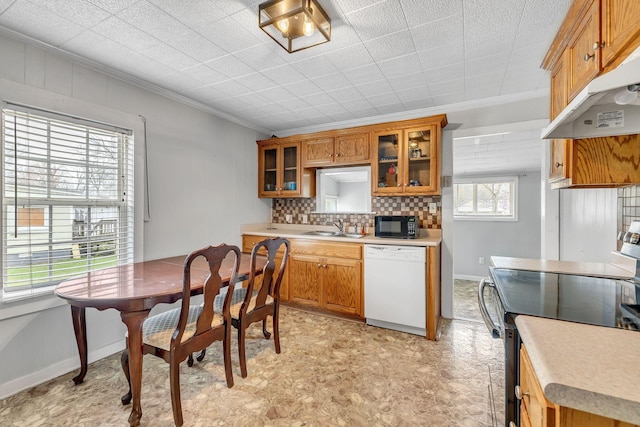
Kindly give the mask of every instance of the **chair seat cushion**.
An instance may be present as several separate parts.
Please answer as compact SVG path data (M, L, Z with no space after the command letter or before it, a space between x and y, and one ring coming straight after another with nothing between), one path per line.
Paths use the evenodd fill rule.
M247 292L246 288L239 287L234 289L231 301L230 313L232 318L238 319L241 307ZM214 311L217 313L222 313L223 304L226 293L226 289L223 289L214 301ZM252 295L247 311L248 313L255 308L258 291L252 291ZM275 300L268 294L265 301L265 305L272 304Z
M143 337L143 343L169 351L170 347L171 338L176 329L180 316L181 308L177 308L153 316L145 320L142 327ZM189 309L188 319L185 331L182 337L183 342L195 335L197 318L203 310L201 306L192 305ZM212 322L212 327L223 325L224 321L220 314L215 313Z

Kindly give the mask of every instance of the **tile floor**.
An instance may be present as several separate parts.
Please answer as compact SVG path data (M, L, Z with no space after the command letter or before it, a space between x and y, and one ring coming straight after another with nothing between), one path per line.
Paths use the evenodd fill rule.
M455 319L460 319L481 322L483 321L478 307L477 295L479 282L470 280L454 279L454 295L453 314Z
M241 379L235 350L233 364L235 384L232 389L226 388L219 342L210 348L204 361L190 368L184 363L181 370L183 413L186 426L488 426L502 425L503 368L502 342L491 338L483 324L474 321L444 320L441 339L435 342L404 333L368 326L362 323L283 307L281 321L282 354L274 354L273 342L262 339L259 323L248 330L248 378ZM26 391L0 401L0 417L2 426L126 426L131 406L122 406L119 399L127 387L116 354L91 364L84 383L74 387L69 373ZM173 426L168 383L168 365L158 358L146 355L143 369L142 426ZM489 388L492 382L497 415L493 416Z

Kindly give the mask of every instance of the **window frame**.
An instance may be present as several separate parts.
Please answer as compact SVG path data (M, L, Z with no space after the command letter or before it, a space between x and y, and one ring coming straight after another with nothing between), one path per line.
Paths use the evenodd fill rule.
M453 201L453 219L467 221L495 221L514 222L518 221L518 187L519 177L516 175L510 175L506 176L486 176L464 177L454 178L452 193ZM512 183L511 197L513 209L511 215L477 214L477 186L488 183L494 184L505 183ZM456 186L459 184L474 184L474 189L473 204L474 210L474 214L464 215L456 214Z
M42 206L50 213L58 207L86 207L90 209L107 206L121 210L117 221L123 221L124 230L116 233L117 239L123 241L124 251L116 251L116 265L132 262L135 258L135 240L137 216L135 210L134 190L136 186L134 172L135 155L134 134L133 130L71 115L3 101L0 121L2 126L2 144L0 160L5 167L5 128L4 111L19 112L28 112L54 122L63 122L104 131L112 131L118 134L117 151L118 164L117 169L117 196L111 200L92 197L89 189L83 198L72 199L51 197L30 197L27 206ZM20 289L6 290L4 279L0 287L0 302L10 302L50 295L59 281L54 283L40 284L32 282ZM9 266L5 266L8 245L5 239L9 232L5 211L12 202L5 192L6 183L4 172L0 178L2 185L2 208L1 212L3 227L1 242L2 257L0 262L3 278ZM37 227L41 229L49 229L50 214L45 214L45 227ZM17 227L18 233L30 229L29 233L33 233L35 227L21 227ZM92 163L89 157L83 161L88 168ZM56 247L58 243L49 241L49 246ZM93 144L88 135L85 144ZM86 271L94 271L88 262ZM84 145L88 153L92 145ZM51 187L47 186L47 192L51 192ZM47 147L51 146L47 138ZM51 249L48 257L51 259Z

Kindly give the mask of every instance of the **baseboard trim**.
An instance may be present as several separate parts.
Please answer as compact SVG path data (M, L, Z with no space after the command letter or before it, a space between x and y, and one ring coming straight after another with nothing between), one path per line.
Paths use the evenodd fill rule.
M10 381L0 385L0 399L4 399L18 393L80 368L78 355L70 358L62 360L51 365L44 369ZM126 342L123 340L95 350L88 353L88 364L121 351L126 348ZM89 366L89 375L92 372Z
M482 279L487 277L488 276L483 276L465 275L454 275L454 281L455 279L464 280L471 280L479 282Z

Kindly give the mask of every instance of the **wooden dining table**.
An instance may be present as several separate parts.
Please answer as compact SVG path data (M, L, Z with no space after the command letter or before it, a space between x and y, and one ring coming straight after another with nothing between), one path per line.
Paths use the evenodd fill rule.
M130 426L138 426L142 415L141 404L142 358L142 325L152 308L159 303L172 303L182 298L182 288L184 255L167 258L122 265L94 271L60 283L55 289L56 295L70 303L73 324L80 360L80 372L72 379L76 385L82 383L87 373L87 337L85 308L90 307L100 310L115 309L119 311L128 332L129 368L130 373L132 410L129 419ZM193 262L191 269L191 295L201 294L204 280L209 273L208 265L201 256ZM220 270L223 285L228 285L232 274L233 259L229 258L224 261ZM242 254L238 274L239 280L244 280L250 273L250 254ZM261 274L267 258L259 256L255 268L256 274Z

